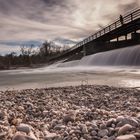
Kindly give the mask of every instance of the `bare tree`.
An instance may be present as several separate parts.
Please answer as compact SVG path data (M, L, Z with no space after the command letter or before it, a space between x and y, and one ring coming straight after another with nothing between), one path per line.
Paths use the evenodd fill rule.
M24 46L24 45L20 47L21 53L23 57L25 62L24 63L28 63L28 65L31 65L32 63L31 56L36 53L34 49L33 50L34 45L28 46ZM27 61L28 62L26 62L26 61Z

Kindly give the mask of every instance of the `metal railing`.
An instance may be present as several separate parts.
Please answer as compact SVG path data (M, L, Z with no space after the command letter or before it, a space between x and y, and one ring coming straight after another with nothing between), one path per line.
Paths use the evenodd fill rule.
M66 51L67 52L71 51L79 47L84 45L89 42L94 40L110 32L111 31L112 31L122 26L122 24L120 20L121 19L117 19L117 20L108 26L99 31L92 35L80 42L75 45L71 48ZM128 14L124 15L123 16L123 24L126 24L132 22L132 21L137 19L140 18L140 9L138 9Z

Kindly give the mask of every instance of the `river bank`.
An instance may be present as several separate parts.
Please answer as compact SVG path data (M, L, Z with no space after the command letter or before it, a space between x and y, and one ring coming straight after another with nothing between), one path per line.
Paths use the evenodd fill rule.
M127 88L118 88L106 86L86 85L82 85L80 86L74 86L57 88L31 89L0 92L0 139L3 140L69 140L132 140L140 140L140 91L135 89Z

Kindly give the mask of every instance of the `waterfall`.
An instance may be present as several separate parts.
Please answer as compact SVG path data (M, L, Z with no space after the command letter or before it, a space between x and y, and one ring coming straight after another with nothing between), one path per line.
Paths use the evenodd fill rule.
M135 45L137 46L133 46L125 48L118 49L105 52L97 53L98 54L89 55L84 57L80 60L73 61L62 63L59 65L60 67L83 66L140 66L140 45Z

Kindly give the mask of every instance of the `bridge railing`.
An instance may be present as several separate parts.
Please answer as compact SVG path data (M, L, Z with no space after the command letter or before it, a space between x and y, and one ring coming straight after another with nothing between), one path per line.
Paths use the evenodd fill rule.
M110 32L111 31L112 31L122 26L122 24L120 20L121 19L117 19L115 22L106 27L92 35L82 41L78 43L74 46L66 51L67 52L71 51L85 44L98 38ZM130 22L139 18L140 18L140 9L138 9L128 14L123 16L123 24L126 24Z

